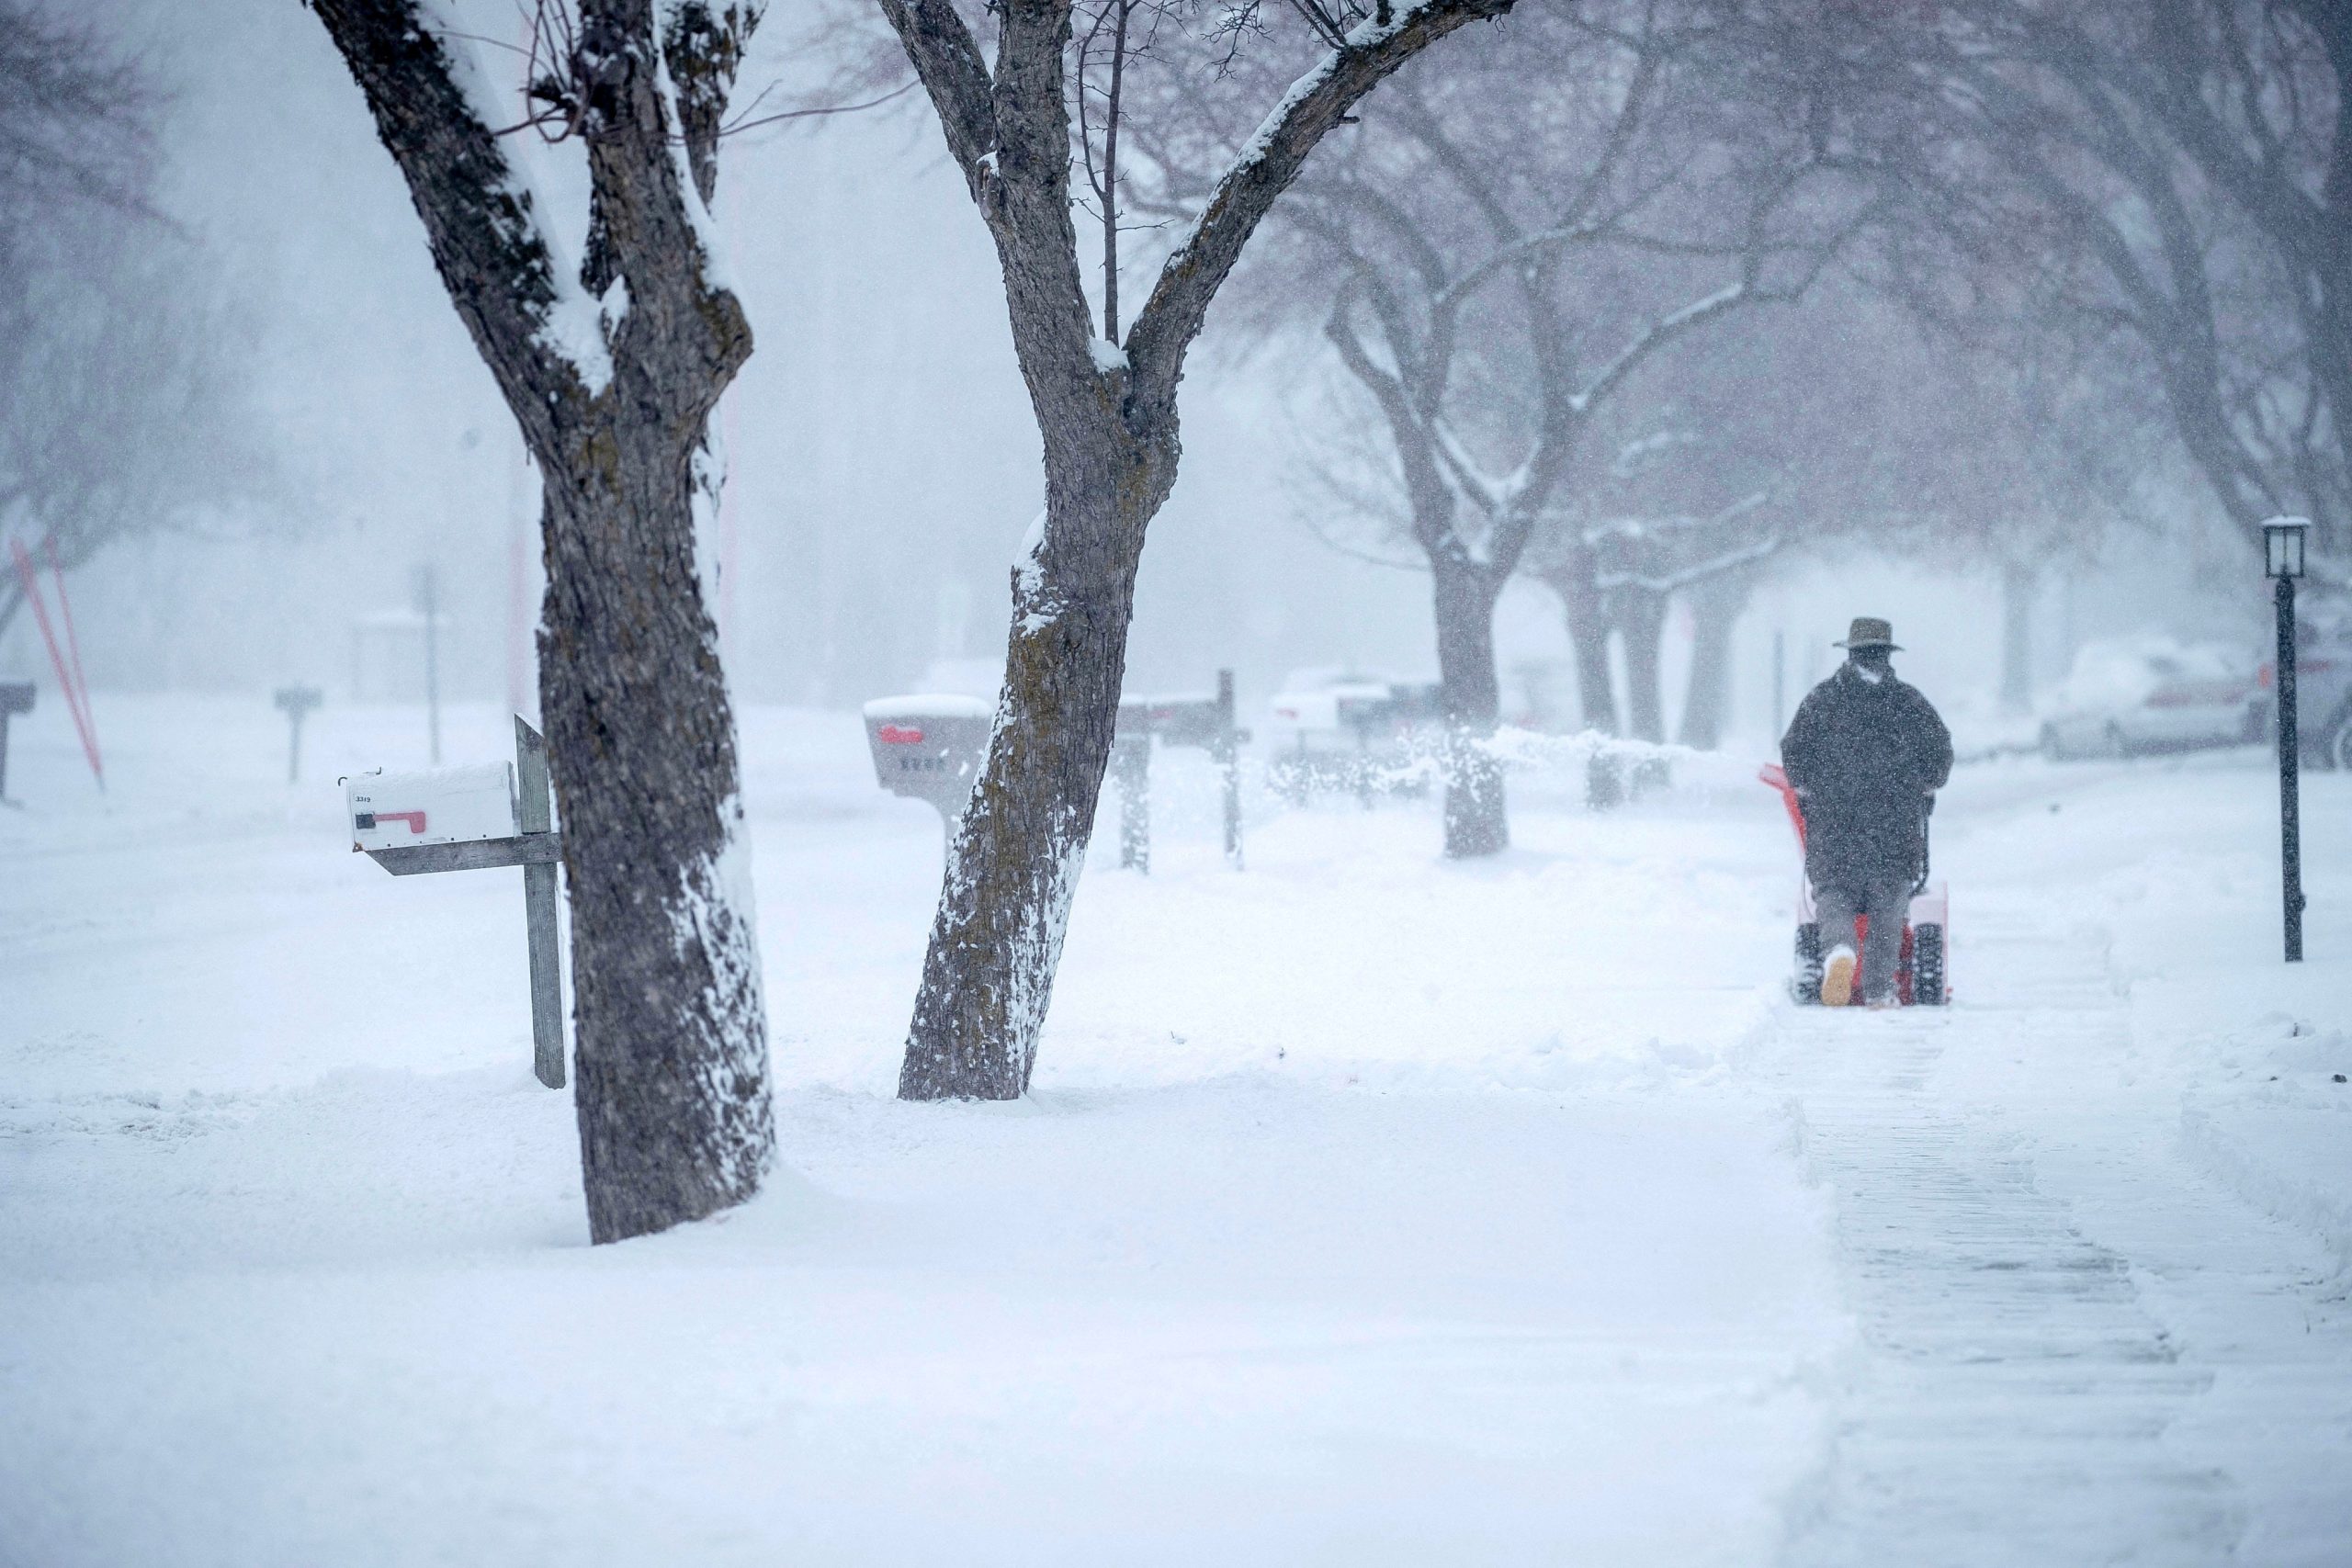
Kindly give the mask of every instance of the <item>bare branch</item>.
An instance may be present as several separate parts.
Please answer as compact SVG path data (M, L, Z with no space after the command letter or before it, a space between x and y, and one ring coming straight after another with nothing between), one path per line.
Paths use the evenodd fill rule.
M1507 14L1515 0L1419 0L1396 10L1387 21L1361 21L1321 63L1295 82L1226 172L1190 235L1171 254L1129 336L1127 347L1139 381L1158 399L1172 399L1185 350L1200 329L1208 305L1276 197L1290 185L1317 144L1371 89L1430 43L1472 21Z

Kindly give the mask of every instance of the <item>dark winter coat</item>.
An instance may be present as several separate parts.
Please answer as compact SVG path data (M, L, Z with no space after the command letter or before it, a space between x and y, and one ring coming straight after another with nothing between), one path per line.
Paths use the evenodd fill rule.
M1856 890L1899 881L1907 885L1918 876L1925 856L1925 816L1931 794L1946 783L1954 759L1949 730L1922 694L1889 672L1873 683L1849 663L1806 695L1781 742L1783 766L1791 784L1799 790L1806 824L1806 873L1815 886L1835 886Z

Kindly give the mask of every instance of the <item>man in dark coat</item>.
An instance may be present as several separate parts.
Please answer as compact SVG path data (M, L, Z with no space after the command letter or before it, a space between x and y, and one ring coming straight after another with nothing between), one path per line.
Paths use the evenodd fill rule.
M1865 914L1871 922L1859 965L1864 1002L1890 1006L1895 1001L1895 972L1909 896L1924 867L1926 818L1953 763L1950 732L1926 697L1893 673L1891 623L1861 616L1851 623L1846 663L1806 695L1781 742L1783 769L1802 805L1806 827L1806 875L1812 886L1826 960L1820 1000L1839 1007L1851 1000L1856 976L1855 922Z

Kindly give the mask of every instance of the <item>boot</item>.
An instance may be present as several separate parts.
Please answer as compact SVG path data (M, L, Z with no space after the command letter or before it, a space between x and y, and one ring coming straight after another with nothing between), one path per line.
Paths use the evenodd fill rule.
M1820 1004L1826 1007L1845 1007L1851 1001L1857 965L1857 955L1852 947L1841 944L1831 951L1826 965L1820 989Z

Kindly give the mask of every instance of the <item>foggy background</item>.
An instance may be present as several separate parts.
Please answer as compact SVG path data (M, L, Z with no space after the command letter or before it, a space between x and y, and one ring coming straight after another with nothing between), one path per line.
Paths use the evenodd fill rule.
M433 270L404 187L322 27L294 4L193 6L144 0L95 0L83 10L165 86L157 202L210 260L242 328L234 344L280 467L284 497L185 535L130 538L68 577L89 679L104 691L252 691L313 682L335 702L418 697L412 572L428 563L438 574L443 694L537 706L529 638L540 601L536 488L512 423ZM1038 441L1012 356L994 256L926 113L907 100L888 110L730 140L718 207L759 346L718 421L730 456L718 604L729 679L742 701L837 706L923 685L938 660L995 660L1002 647L1009 558L1040 499ZM1216 310L1185 391L1183 474L1144 556L1127 682L1131 692L1200 688L1230 665L1251 705L1297 665L1349 663L1409 678L1435 673L1426 577L1335 552L1301 520L1290 457L1297 421L1326 416L1313 353L1239 355L1230 306ZM1771 637L1786 636L1785 703L1835 665L1830 643L1856 613L1893 616L1908 676L1946 705L1989 702L1999 665L1997 573L1843 547L1789 555L1754 592L1736 633L1730 737L1759 745L1772 718ZM2109 539L2094 566L2049 574L2033 608L2037 675L2053 678L2080 639L2132 627L2255 645L2267 604L2261 576L2199 481L2186 473L2150 476L2151 529ZM1568 656L1557 600L1525 581L1507 592L1497 622L1507 715L1515 671ZM37 626L23 615L0 636L0 677L50 680ZM1665 641L1668 726L1680 704L1690 615L1678 604ZM768 28L744 93L777 76L788 29Z

